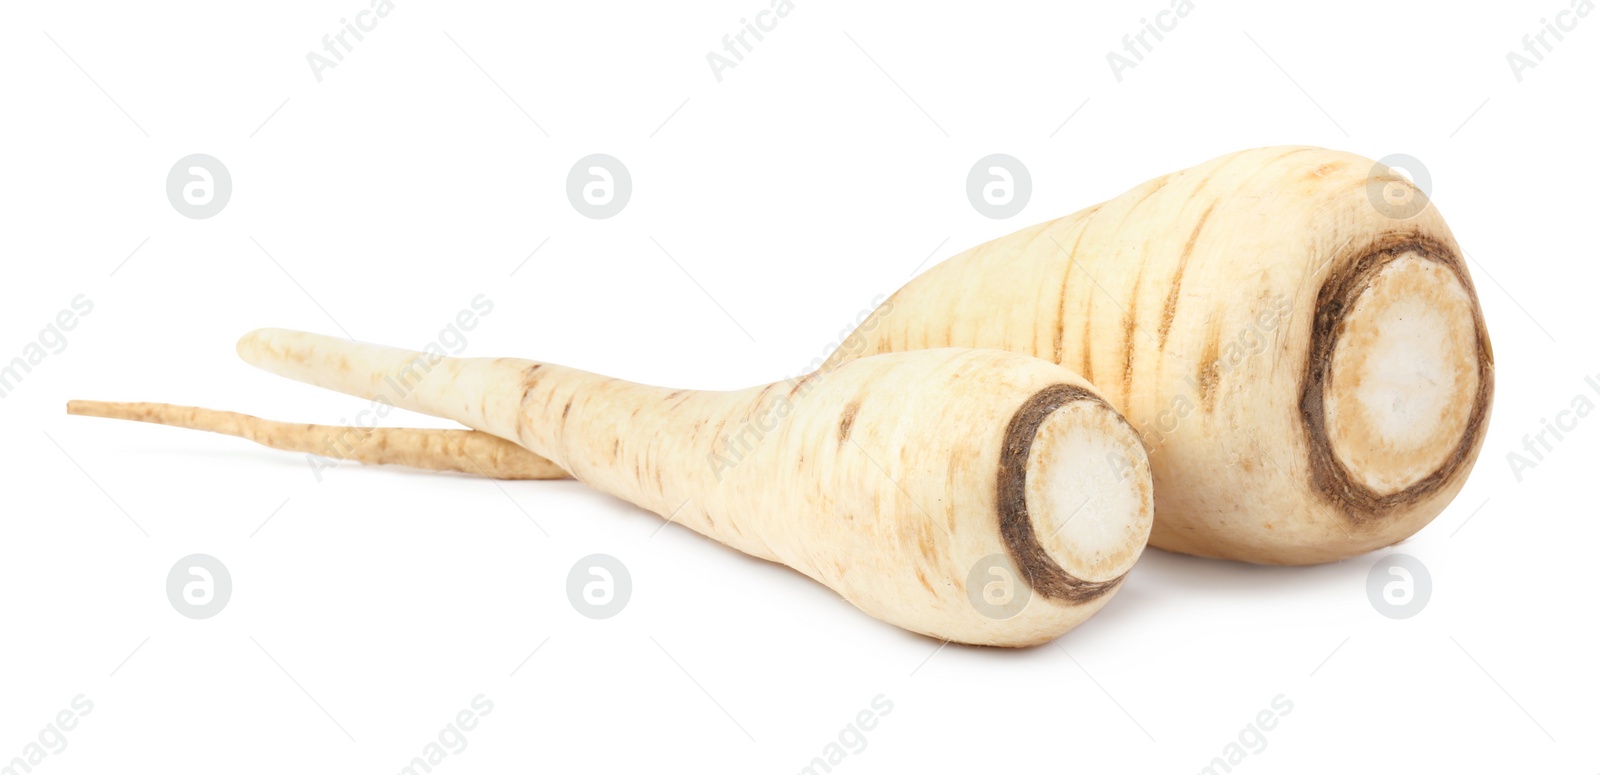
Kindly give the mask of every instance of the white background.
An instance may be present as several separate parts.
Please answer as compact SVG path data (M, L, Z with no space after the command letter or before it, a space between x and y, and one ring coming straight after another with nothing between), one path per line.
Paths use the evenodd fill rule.
M0 763L20 754L78 693L95 703L43 772L398 771L481 693L495 708L437 770L799 772L881 693L894 707L835 771L1199 772L1281 694L1294 706L1235 772L1493 771L1593 773L1600 764L1594 612L1594 473L1600 418L1587 418L1518 482L1505 457L1571 401L1600 370L1594 339L1595 87L1600 14L1592 13L1518 82L1505 58L1570 0L1490 4L1351 2L1335 6L1203 1L1119 83L1105 57L1169 0L1086 8L1050 3L950 7L803 1L719 84L705 58L768 0L646 4L426 4L403 1L319 83L304 58L368 0L338 3L8 4L0 14L1 247L0 358L12 359L79 293L94 309L0 406L5 483L0 535ZM466 354L528 356L655 384L730 389L792 376L829 349L875 297L958 250L1111 197L1146 179L1246 147L1303 143L1421 160L1470 263L1495 346L1498 398L1483 455L1460 497L1430 526L1398 548L1430 569L1434 595L1419 616L1398 622L1375 613L1365 589L1376 555L1309 569L1258 568L1149 551L1105 611L1054 644L1019 652L947 646L873 620L793 571L752 559L573 482L505 482L349 465L314 479L303 458L219 436L63 415L67 398L176 401L299 421L339 422L365 403L271 377L233 356L238 335L268 324L421 347L481 292L496 306L471 335ZM987 153L1011 153L1031 168L1034 196L1020 216L997 222L976 214L963 191L969 167ZM168 568L193 551L220 557L234 577L232 602L211 620L180 618L164 596ZM564 578L576 559L600 551L631 569L634 597L617 618L593 622L568 605ZM565 175L577 158L599 151L625 161L635 192L620 216L589 221L566 201ZM232 200L210 220L180 217L163 192L168 169L189 153L213 154L232 172Z

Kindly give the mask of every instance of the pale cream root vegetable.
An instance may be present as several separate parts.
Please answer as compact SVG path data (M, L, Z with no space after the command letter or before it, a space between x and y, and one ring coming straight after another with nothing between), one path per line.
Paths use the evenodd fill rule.
M973 248L925 272L885 302L835 354L831 364L878 353L953 346L1006 349L1063 364L1092 381L1139 429L1148 447L1156 491L1155 546L1186 553L1266 563L1303 564L1337 560L1400 541L1428 524L1457 494L1482 445L1493 391L1493 362L1488 335L1463 255L1440 214L1406 178L1357 155L1309 147L1276 147L1239 152L1145 183L1110 201Z
M1305 564L1338 560L1401 541L1429 523L1458 493L1481 448L1491 408L1494 371L1489 338L1463 255L1439 213L1407 179L1357 155L1309 147L1275 147L1240 152L1146 182L1115 199L972 248L918 277L878 308L827 362L823 371L863 355L946 346L1002 348L1062 363L1089 378L1137 426L1149 449L1158 500L1152 544L1169 550L1262 563Z
M1001 351L942 349L861 359L815 377L733 392L684 391L645 386L549 364L517 359L448 359L316 335L271 329L252 332L239 342L240 356L271 373L452 420L515 442L552 461L588 485L646 508L742 551L796 568L875 617L938 638L985 645L1026 646L1055 638L1088 617L1112 596L1145 544L1152 516L1148 463L1136 432L1077 375L1053 363ZM988 586L1009 581L1021 587L1000 593L1027 596L1021 610L997 614ZM398 397L393 389L396 374L412 374ZM1106 466L1110 457L1127 461L1122 471ZM735 452L722 441L741 437Z
M1490 413L1494 371L1489 338L1462 253L1438 211L1407 179L1357 155L1309 147L1276 147L1240 152L1146 182L1115 199L978 246L934 267L880 306L827 362L822 371L867 354L950 346L1006 349L1065 364L1099 385L1107 399L1136 424L1150 452L1159 506L1151 544L1175 551L1263 563L1304 564L1338 560L1401 541L1429 523L1457 494L1479 453Z
M567 478L567 474L550 462L510 442L487 433L471 430L334 426L278 422L233 412L157 403L118 403L76 400L68 402L67 414L147 422L213 432L247 439L267 447L363 463L398 465L430 470L475 474L501 479L544 479Z

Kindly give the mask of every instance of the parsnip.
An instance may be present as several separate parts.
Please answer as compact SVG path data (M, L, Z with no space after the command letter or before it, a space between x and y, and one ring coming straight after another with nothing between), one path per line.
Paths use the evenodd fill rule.
M553 365L518 359L455 359L270 328L249 334L238 343L241 356L268 372L452 420L518 443L592 485L752 555L791 566L878 618L933 637L977 644L1023 647L1053 639L1088 617L1110 598L1146 543L1153 512L1147 460L1136 432L1079 377L1057 364L1000 351L943 349L859 359L811 380L731 392L676 391L640 385ZM1003 618L973 600L997 580L985 563L997 556L1008 559L1032 599ZM728 430L761 416L764 433L732 467L707 464ZM386 379L420 360L430 364L400 397L391 395ZM1103 461L1113 457L1129 462L1129 469L1113 472Z
M1186 553L1266 563L1301 564L1336 560L1401 541L1426 525L1457 494L1482 445L1493 391L1493 362L1488 335L1463 256L1440 214L1406 178L1357 155L1308 147L1279 147L1239 152L1143 184L1115 199L973 248L927 271L891 297L829 363L880 353L950 346L1007 349L1064 364L1090 380L1139 428L1149 450L1158 503L1152 545Z
M239 413L158 403L115 403L77 400L68 402L67 414L147 422L219 433L244 438L271 448L369 464L401 465L421 469L476 474L498 479L546 479L567 478L567 474L550 462L494 435L472 430L334 426L277 422Z
M1174 551L1262 563L1305 564L1338 560L1398 542L1426 526L1458 493L1481 448L1492 404L1494 369L1489 337L1463 255L1438 211L1408 179L1353 154L1308 147L1275 147L1240 152L1143 183L1116 199L975 247L929 270L886 301L826 362L823 371L863 355L947 346L1007 349L1064 364L1091 380L1141 431L1153 468L1158 506L1151 544Z
M1007 349L1064 364L1091 380L1139 429L1151 459L1159 506L1151 544L1174 551L1262 563L1305 564L1338 560L1403 540L1430 522L1458 493L1482 446L1493 396L1493 354L1474 288L1459 248L1439 213L1408 179L1353 154L1308 147L1278 147L1243 151L1146 182L1115 199L972 248L918 277L882 305L824 364L822 372L862 355L947 346Z
M1147 182L1113 200L978 246L928 271L892 297L824 364L823 372L863 355L948 346L1006 349L1067 365L1102 387L1107 400L1136 424L1149 451L1159 507L1151 544L1175 551L1263 563L1304 564L1337 560L1403 540L1430 522L1459 491L1482 446L1493 396L1493 357L1484 321L1462 254L1439 213L1408 180L1359 156L1305 146L1247 150Z

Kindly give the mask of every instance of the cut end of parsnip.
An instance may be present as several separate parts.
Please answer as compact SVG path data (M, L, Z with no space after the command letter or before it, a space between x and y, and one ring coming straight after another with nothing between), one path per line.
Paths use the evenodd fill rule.
M1098 401L1078 401L1064 405L1047 416L1035 433L1027 467L1026 503L1042 548L1068 575L1090 582L1108 582L1125 575L1140 554L1150 530L1153 516L1153 498L1145 453L1135 432L1113 409Z
M1300 413L1309 446L1309 471L1314 486L1348 523L1361 528L1361 538L1352 545L1374 548L1415 533L1458 489L1482 442L1493 394L1493 357L1466 270L1456 247L1417 233L1397 233L1382 236L1338 265L1321 286L1308 346Z
M1069 602L1084 602L1106 594L1121 581L1145 546L1153 522L1153 494L1146 453L1134 429L1105 401L1084 388L1061 384L1039 392L1019 409L1008 426L1000 466L999 510L1002 532L1010 552L1037 592L1048 598Z
M1479 362L1473 300L1450 267L1415 253L1406 253L1382 266L1346 312L1334 349L1325 402L1328 437L1333 455L1355 481L1381 496L1388 496L1418 484L1448 463L1468 430L1479 388Z

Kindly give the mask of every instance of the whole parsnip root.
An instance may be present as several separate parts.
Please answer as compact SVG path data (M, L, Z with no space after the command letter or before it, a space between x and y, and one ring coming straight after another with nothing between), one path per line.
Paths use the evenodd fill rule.
M1311 147L1275 147L1243 151L1147 182L1110 201L978 246L932 268L883 303L824 364L823 371L864 355L939 347L983 347L1009 350L1062 363L1090 380L1136 425L1149 450L1159 506L1150 543L1174 551L1262 563L1303 564L1334 561L1399 542L1422 528L1444 509L1463 485L1486 437L1495 373L1489 337L1463 255L1438 211L1408 179L1361 156Z
M449 358L270 328L246 335L238 345L243 359L271 372L346 393L441 417L511 440L547 458L585 483L676 521L746 553L790 566L828 586L872 616L929 636L975 644L1023 647L1053 639L1084 620L1109 599L1143 548L1153 515L1147 460L1136 432L1079 377L1060 365L1001 351L940 349L861 359L814 378L731 392L699 392L650 387L530 360ZM1016 569L1027 604L998 614L986 594L1001 567ZM746 442L737 460L727 458L721 440L742 433ZM409 374L402 396L393 394L396 374Z
M1276 147L1239 152L1147 182L1110 201L972 248L918 277L878 308L823 366L823 371L864 355L937 347L984 347L1010 350L1065 364L1099 385L1110 402L1136 424L1150 452L1159 508L1150 543L1174 551L1262 563L1305 564L1338 560L1398 542L1429 523L1458 493L1484 442L1493 394L1493 358L1486 326L1463 256L1438 211L1409 180L1360 156L1310 147Z
M1493 360L1487 331L1463 255L1438 211L1408 179L1363 157L1306 146L1241 151L1146 183L1110 201L975 247L931 269L888 299L833 356L832 363L879 353L952 346L1003 349L1048 359L1081 373L1139 428L1149 450L1158 503L1151 544L1180 552L1265 563L1302 564L1337 560L1398 542L1420 529L1442 511L1462 486L1484 440L1493 392Z
M399 465L428 470L459 472L501 479L567 479L567 474L550 462L494 435L472 430L362 427L302 424L271 421L240 413L158 403L117 403L77 400L68 402L67 414L146 422L213 432L243 438L271 448L369 464Z

